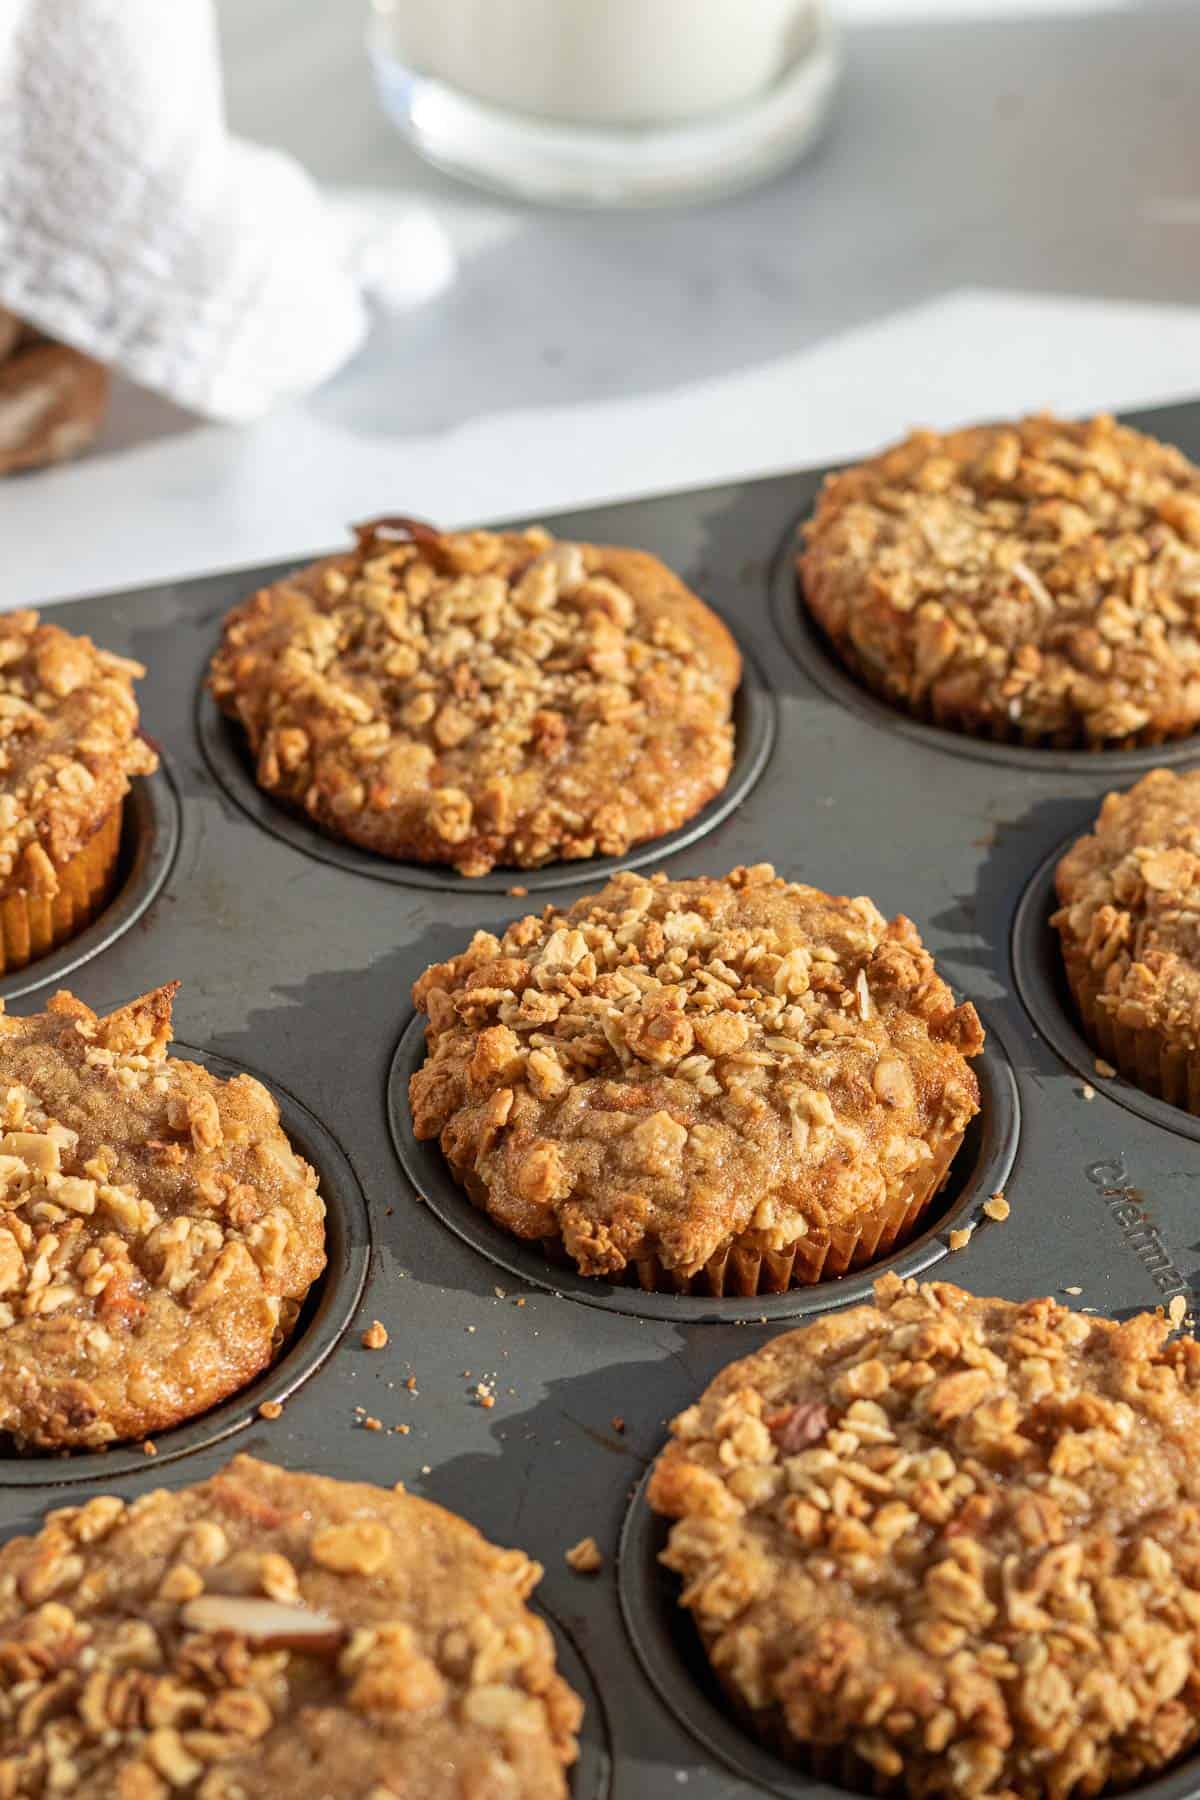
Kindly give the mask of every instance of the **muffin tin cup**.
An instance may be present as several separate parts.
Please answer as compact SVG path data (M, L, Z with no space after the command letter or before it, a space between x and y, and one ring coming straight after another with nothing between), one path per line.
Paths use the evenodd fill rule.
M1055 885L1056 867L1080 834L1076 833L1057 846L1036 871L1018 902L1012 927L1011 958L1016 990L1036 1029L1057 1054L1090 1085L1153 1124L1200 1142L1200 1117L1187 1106L1200 1103L1200 1072L1195 1058L1165 1056L1158 1034L1113 1027L1095 1005L1095 988L1081 983L1073 993L1065 965L1059 935L1049 920L1058 907ZM1103 1076L1096 1067L1098 1057L1120 1071L1114 1076Z
M1166 739L1160 731L1148 727L1126 748L1091 747L1079 742L1067 745L1049 738L1032 739L1015 724L971 722L932 703L907 705L888 696L848 642L836 643L826 634L804 601L796 560L801 545L800 528L809 511L807 506L785 535L773 561L770 580L772 616L777 629L801 669L827 696L868 722L928 746L976 761L1057 774L1086 775L1116 781L1159 767L1192 763L1200 753L1200 735Z
M980 1083L981 1106L958 1148L947 1146L943 1167L933 1174L932 1191L908 1196L891 1216L875 1221L868 1234L856 1229L837 1238L811 1264L846 1270L831 1279L804 1279L777 1292L761 1284L761 1269L747 1268L741 1278L745 1287L753 1275L761 1285L748 1294L731 1285L728 1266L737 1252L693 1279L690 1292L678 1292L669 1273L655 1263L630 1264L623 1286L580 1274L556 1240L523 1241L492 1220L455 1179L437 1143L415 1139L408 1099L408 1083L425 1059L425 1017L417 1013L406 1028L392 1060L387 1087L388 1118L397 1153L417 1196L455 1233L505 1271L527 1283L592 1306L646 1318L693 1322L728 1321L748 1313L760 1321L789 1319L860 1300L869 1294L874 1280L887 1268L907 1277L926 1272L948 1252L950 1231L977 1226L987 1199L1004 1188L1013 1167L1019 1136L1020 1110L1017 1086L1007 1054L996 1035L988 1035L982 1054L971 1061ZM767 1266L767 1281L782 1284L784 1256Z
M328 1130L293 1096L265 1081L279 1107L281 1126L297 1150L315 1168L326 1207L326 1268L308 1294L294 1331L274 1363L252 1382L196 1418L151 1434L153 1455L137 1444L118 1444L110 1448L0 1455L0 1488L56 1488L72 1483L105 1481L144 1471L149 1460L157 1468L232 1437L255 1421L263 1401L284 1402L315 1374L342 1338L362 1295L370 1258L371 1234L365 1199L347 1157ZM220 1080L255 1071L217 1055L176 1042L171 1054L197 1062ZM231 1455L241 1446L230 1443Z
M164 886L174 861L180 837L180 801L165 758L152 776L135 777L118 817L108 825L109 834L117 837L114 869L109 844L96 843L77 858L78 910L81 917L94 910L107 889L108 899L84 927L46 951L0 974L0 1000L13 1000L51 982L57 984L110 946L140 919ZM12 920L12 945L27 951L39 937L44 941L53 934L54 920L34 918L23 905ZM8 916L2 920L6 949L10 943Z
M738 640L744 675L733 702L734 756L728 781L722 790L679 829L633 847L623 856L598 856L533 868L499 867L482 876L466 877L451 867L388 859L326 833L299 808L262 791L255 778L253 757L243 728L223 714L207 690L201 687L196 699L196 733L210 771L228 798L261 828L313 858L359 876L403 886L471 894L508 894L515 885L532 894L591 883L598 887L619 870L652 864L703 839L740 806L763 774L776 737L776 704L757 660L744 642Z
M609 1800L612 1781L612 1750L607 1715L599 1690L577 1643L562 1621L544 1604L535 1591L530 1603L533 1610L544 1619L554 1636L557 1670L584 1703L584 1717L579 1736L579 1754L569 1773L571 1800Z

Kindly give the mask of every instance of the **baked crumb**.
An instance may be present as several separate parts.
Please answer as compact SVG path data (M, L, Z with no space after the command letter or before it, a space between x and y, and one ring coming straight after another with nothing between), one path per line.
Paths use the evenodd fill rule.
M973 1226L969 1225L965 1227L952 1229L948 1235L948 1247L951 1252L957 1252L966 1248L970 1241L974 1230Z
M363 1347L369 1350L375 1351L383 1349L389 1341L389 1334L381 1321L375 1318L362 1334L361 1341Z
M1094 1061L1094 1068L1097 1075L1104 1079L1114 1078L1117 1072L1114 1066L1102 1057L1096 1057Z
M258 1408L259 1416L268 1421L272 1422L279 1419L283 1413L283 1407L279 1402L271 1400L264 1400Z
M982 1210L987 1217L996 1222L1003 1222L1009 1218L1011 1211L1010 1205L1003 1193L995 1193L984 1204Z
M570 1568L577 1573L587 1575L598 1573L603 1567L604 1557L594 1537L588 1535L566 1551L564 1559Z

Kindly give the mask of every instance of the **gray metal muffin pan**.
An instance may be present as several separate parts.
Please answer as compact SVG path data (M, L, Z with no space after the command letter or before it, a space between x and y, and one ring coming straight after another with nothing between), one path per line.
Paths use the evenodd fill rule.
M586 1283L494 1230L444 1178L436 1153L410 1139L402 1089L417 1048L409 988L424 967L547 898L570 903L604 864L497 874L486 882L341 856L302 821L275 815L229 762L237 748L198 695L224 611L283 567L247 570L70 603L54 616L148 665L141 710L179 792L178 846L159 860L158 891L115 936L102 926L70 977L75 992L101 1010L175 977L180 1045L250 1069L280 1097L286 1125L321 1173L330 1211L331 1269L284 1358L249 1394L158 1440L154 1459L135 1448L0 1465L0 1528L30 1530L48 1505L205 1478L237 1449L289 1466L411 1488L465 1515L497 1543L520 1545L546 1566L538 1600L557 1631L565 1670L590 1702L576 1800L740 1800L755 1793L834 1795L747 1739L710 1689L670 1581L652 1563L663 1533L634 1494L674 1415L724 1366L788 1323L862 1296L860 1276L763 1302L679 1300ZM1102 795L1158 762L1200 760L1200 741L1160 753L1077 754L983 745L903 719L855 686L796 615L791 569L796 526L808 513L821 475L805 473L576 513L551 522L561 534L642 547L661 555L731 624L770 693L743 707L737 802L636 859L686 876L768 859L783 873L911 915L957 993L978 1003L990 1037L982 1072L986 1101L931 1228L893 1262L1013 1299L1078 1286L1069 1303L1119 1317L1195 1291L1200 1278L1194 1121L1095 1074L1055 976L1043 864L1091 821ZM1147 413L1134 421L1200 456L1200 404ZM964 1251L947 1253L947 1232L1002 1182L1013 1211L1004 1224L983 1219ZM76 958L34 965L17 979L18 1010L36 1010ZM583 1535L594 1535L607 1558L599 1576L574 1575L563 1553ZM1198 1791L1195 1760L1151 1786L1165 1800ZM360 1333L376 1317L391 1335L382 1353L363 1349ZM278 1421L257 1415L261 1397L285 1401ZM766 731L747 762L747 731Z

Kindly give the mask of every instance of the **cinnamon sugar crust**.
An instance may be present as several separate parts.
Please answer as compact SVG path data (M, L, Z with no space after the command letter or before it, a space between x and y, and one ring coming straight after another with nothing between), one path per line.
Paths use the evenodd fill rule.
M314 1171L295 1153L279 1125L278 1106L249 1074L222 1081L198 1065L168 1055L173 985L102 1018L65 991L54 996L43 1014L0 1018L0 1429L27 1448L94 1447L160 1430L198 1414L246 1384L272 1360L324 1263L324 1210Z
M962 732L1040 743L1100 747L1157 742L1193 732L1200 717L1200 471L1177 450L1102 416L1077 424L1046 415L941 434L925 431L827 481L806 532L806 549L797 562L808 606L846 663L892 703Z
M735 1241L774 1251L883 1211L928 1168L940 1167L978 1107L978 1084L966 1060L983 1045L980 1023L971 1005L956 1006L910 920L886 921L869 900L838 898L780 879L766 863L716 879L677 880L623 873L564 913L550 906L509 926L502 938L478 931L466 952L426 971L414 987L414 1003L429 1014L427 1060L410 1083L416 1137L437 1138L456 1177L493 1218L520 1237L557 1241L584 1274L611 1277L649 1257L684 1277L695 1273Z
M1200 770L1181 773L1160 769L1147 774L1130 791L1105 796L1093 831L1075 843L1058 864L1056 886L1060 907L1051 920L1059 933L1073 986L1085 984L1095 992L1095 1005L1123 1028L1155 1031L1168 1045L1193 1052L1200 1047Z
M1021 1303L975 1297L945 1282L920 1286L889 1275L877 1283L874 1304L828 1315L726 1368L696 1404L679 1416L651 1479L650 1504L675 1522L662 1560L676 1572L714 1668L742 1717L784 1753L806 1761L842 1752L851 1769L918 1796L1066 1798L1129 1785L1169 1764L1200 1736L1200 1465L1200 1348L1190 1337L1171 1342L1161 1313L1117 1323L1073 1313L1047 1298Z
M543 1572L520 1551L497 1549L461 1518L417 1496L280 1469L241 1455L202 1485L147 1493L129 1504L107 1495L51 1513L38 1536L13 1539L0 1552L0 1666L11 1701L0 1721L0 1793L71 1793L87 1800L162 1800L170 1793L206 1800L328 1800L564 1800L582 1706L556 1672L550 1630L524 1603Z
M83 849L128 791L131 776L154 772L158 756L138 734L138 711L132 683L146 673L141 664L97 647L90 639L41 622L36 611L0 613L0 897L19 891L49 897L59 892L57 870Z
M521 867L624 851L683 824L725 787L733 757L732 698L740 679L740 658L726 627L664 564L644 552L554 541L545 531L440 533L410 521L380 521L359 529L359 547L258 592L229 615L210 675L217 703L247 732L262 788L303 808L326 830L387 857L450 864L467 876L485 874L497 863Z

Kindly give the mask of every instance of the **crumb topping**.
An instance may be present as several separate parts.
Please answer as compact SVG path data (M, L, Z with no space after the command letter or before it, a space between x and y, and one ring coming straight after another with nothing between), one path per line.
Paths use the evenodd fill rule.
M0 1791L6 1794L92 1794L119 1800L164 1800L175 1793L201 1800L243 1800L250 1793L320 1800L333 1793L369 1800L565 1800L581 1707L555 1670L552 1635L524 1603L543 1571L520 1552L496 1549L457 1516L413 1496L284 1470L242 1456L200 1486L150 1492L130 1503L107 1495L51 1513L37 1537L13 1539L0 1552Z
M1161 768L1146 775L1129 792L1107 794L1092 833L1079 839L1064 856L1055 875L1060 907L1051 920L1061 935L1065 955L1101 981L1095 1003L1123 1027L1156 1029L1182 1047L1200 1046L1200 770L1178 774ZM1097 1063L1098 1074L1113 1073L1111 1065Z
M886 922L870 900L838 898L779 879L765 863L716 879L680 881L623 873L564 913L550 906L509 926L502 938L478 931L466 952L426 971L413 988L415 1004L429 1015L427 1061L411 1080L410 1097L417 1138L438 1138L454 1173L500 1222L524 1238L558 1239L584 1274L614 1274L648 1254L685 1275L697 1271L734 1235L775 1251L883 1205L960 1133L978 1108L978 1085L966 1059L982 1047L982 1029L971 1005L956 1006L910 920Z
M78 853L106 817L128 792L130 776L154 772L157 756L138 734L138 711L132 683L146 673L141 664L98 648L91 640L40 622L36 611L0 613L0 895L21 891L52 898L59 890L58 869Z
M784 1334L722 1373L697 1403L679 1416L652 1478L650 1504L676 1521L662 1560L677 1573L715 1669L737 1704L796 1746L843 1746L918 1796L1065 1796L1129 1785L1178 1756L1200 1732L1200 1472L1193 1453L1200 1422L1200 1347L1190 1338L1171 1342L1161 1313L1117 1324L1039 1298L1021 1305L885 1276L874 1302Z
M328 829L387 856L450 863L466 875L483 875L498 862L526 868L552 860L615 853L680 826L726 784L733 755L732 696L740 677L740 658L725 627L662 563L642 552L555 541L545 531L440 533L408 521L380 521L359 529L359 547L261 591L230 613L210 675L213 695L250 737L260 785L300 805Z
M1148 742L1190 733L1200 719L1200 472L1177 450L1101 416L1078 424L1042 415L1012 423L939 434L927 430L825 483L799 565L808 604L837 647L888 697L965 730L1013 729L1030 738L1112 745L1144 734Z
M205 1410L263 1369L293 1325L304 1295L324 1265L324 1211L314 1171L293 1150L280 1127L278 1108L264 1087L247 1074L226 1081L167 1053L174 985L102 1018L67 993L56 994L42 1015L0 1018L0 1428L26 1446L98 1445L168 1426Z

